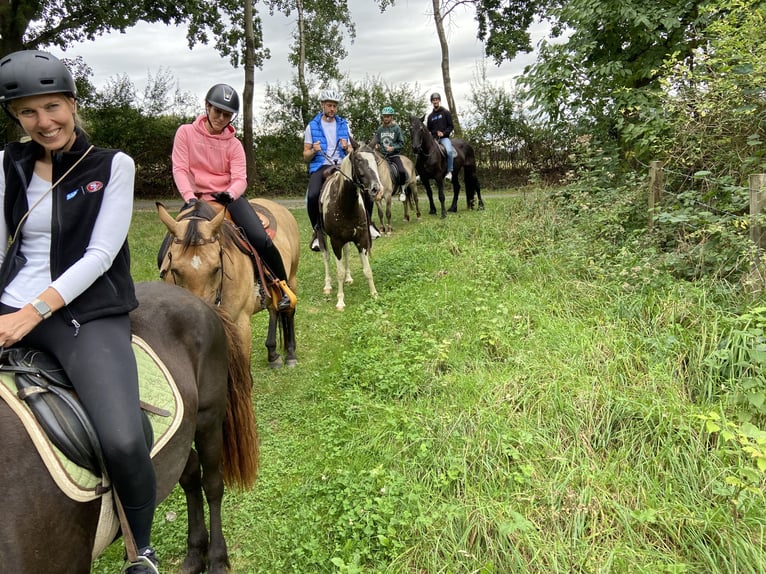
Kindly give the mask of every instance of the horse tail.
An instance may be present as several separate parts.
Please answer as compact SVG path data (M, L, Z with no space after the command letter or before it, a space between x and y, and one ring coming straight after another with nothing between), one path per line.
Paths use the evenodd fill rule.
M226 414L223 425L223 451L222 462L224 483L228 486L233 486L244 489L251 488L254 484L258 473L259 451L259 443L252 398L253 379L250 370L250 358L245 355L244 349L239 340L238 333L235 325L224 311L219 307L215 307L225 329L228 349L228 377Z

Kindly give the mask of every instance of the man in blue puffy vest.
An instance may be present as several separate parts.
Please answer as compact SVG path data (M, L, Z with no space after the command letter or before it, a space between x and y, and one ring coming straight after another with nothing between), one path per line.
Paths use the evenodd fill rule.
M320 250L317 235L320 215L319 198L323 182L322 172L325 166L338 165L351 149L352 134L347 120L336 113L340 100L340 94L334 89L324 89L320 96L321 111L310 121L305 130L304 139L303 160L309 164L309 180L306 198L307 211L313 231L310 247L314 252ZM373 240L381 235L371 223L370 232ZM372 207L365 197L365 205L369 217Z

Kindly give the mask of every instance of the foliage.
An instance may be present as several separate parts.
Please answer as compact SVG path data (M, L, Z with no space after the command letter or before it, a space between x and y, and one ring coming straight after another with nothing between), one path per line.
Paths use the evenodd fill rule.
M185 24L193 14L197 22L213 22L213 14L210 10L211 3L189 0L181 3L167 0L144 3L121 0L21 0L17 2L6 2L0 5L0 54L4 55L22 49L41 49L53 45L64 48L81 41L90 40L112 30L123 31L141 21L171 24Z

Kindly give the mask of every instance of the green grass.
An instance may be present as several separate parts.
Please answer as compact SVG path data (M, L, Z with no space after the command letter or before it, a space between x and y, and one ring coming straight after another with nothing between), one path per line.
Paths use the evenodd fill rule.
M697 402L711 384L706 358L720 346L723 318L747 303L724 286L679 283L661 274L637 272L632 264L603 266L579 250L588 243L576 221L559 216L542 192L517 197L487 197L485 212L462 211L443 220L425 215L421 223L403 223L401 205L394 205L395 235L375 241L371 262L380 298L371 300L357 257L353 258L355 284L346 288L346 312L335 311L335 294L322 296L323 270L320 256L307 250L308 225L304 210L295 211L303 234L297 324L299 366L292 370L269 371L263 347L267 318L262 312L253 319L255 406L261 440L261 473L254 491L226 493L224 523L234 573L509 573L757 573L765 562L763 475L750 473L746 488L733 488L733 479L754 465L740 451L707 432L701 414L729 409L729 402ZM185 508L178 488L156 513L154 539L166 573L177 571L185 548ZM136 279L156 279L156 250L164 230L153 212L138 212L130 236ZM93 573L115 572L121 560L121 546L115 543L93 568Z

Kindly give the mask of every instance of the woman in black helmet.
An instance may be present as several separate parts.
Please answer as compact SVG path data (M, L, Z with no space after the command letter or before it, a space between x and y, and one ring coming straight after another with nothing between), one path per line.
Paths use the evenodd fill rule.
M239 98L236 91L228 84L216 84L208 90L205 100L205 114L201 114L193 123L180 126L175 135L172 154L173 176L177 187L187 206L198 200L217 201L227 205L233 221L243 230L250 244L254 247L270 270L279 278L283 296L278 304L278 309L283 310L294 306L297 299L287 285L287 275L279 252L244 195L247 186L245 153L242 144L235 136L235 129L231 124L239 110Z
M138 305L131 276L127 238L132 212L135 169L133 160L121 151L93 147L80 127L76 109L76 83L65 66L50 54L32 50L12 53L0 59L0 104L8 115L22 127L30 141L9 143L0 154L3 170L0 180L0 295L0 348L15 345L39 349L55 356L67 374L92 421L102 447L107 472L122 503L140 554L136 562L126 564L123 571L130 574L157 574L157 558L149 543L156 502L156 479L144 433L139 403L137 367L131 345L129 312Z

